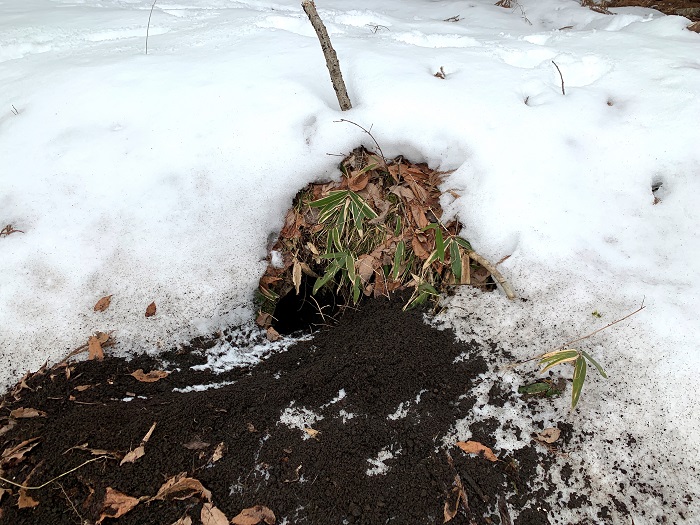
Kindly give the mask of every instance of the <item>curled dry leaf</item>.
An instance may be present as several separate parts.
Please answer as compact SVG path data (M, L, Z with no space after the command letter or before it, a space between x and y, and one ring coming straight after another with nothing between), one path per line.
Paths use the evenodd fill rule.
M107 296L103 297L95 304L93 308L95 312L101 312L105 310L110 306L112 294Z
M494 462L498 461L498 459L491 449L480 443L475 441L468 441L464 442L457 442L456 445L465 452L471 454L477 455L481 455L490 461Z
M31 451L38 444L39 436L22 442L15 446L5 450L0 457L0 467L12 467L23 461L25 455Z
M18 408L10 412L11 417L18 419L24 418L45 417L47 416L47 413L33 408Z
M170 525L192 525L192 520L188 515L184 515L175 522Z
M143 369L138 369L130 375L140 382L144 382L149 383L158 381L168 376L171 372L163 371L151 371L147 373L144 373Z
M541 433L537 434L537 440L541 442L549 444L553 443L559 439L561 433L560 429L555 427L551 427L553 428L548 428L544 429Z
M81 385L74 387L74 390L81 392L88 390L88 389L93 387L95 385Z
M89 355L88 360L92 360L96 359L101 362L104 358L104 354L99 338L95 336L90 336L88 340L88 349Z
M126 463L133 463L145 454L145 446L150 438L157 424L158 423L154 422L142 440L139 446L135 449L126 454L120 463L120 467L121 466Z
M274 342L280 339L281 335L271 326L267 328L266 332L266 336L269 341Z
M320 434L320 431L310 428L306 427L308 428L304 428L304 430L308 436L309 436L315 439L318 439L318 435Z
M452 489L448 495L444 505L444 523L451 521L456 515L459 509L460 504L468 510L468 499L459 475L457 474L454 479Z
M202 525L229 525L228 519L223 512L216 507L209 503L205 503L202 508L200 517L201 519Z
M222 458L227 451L227 448L226 443L222 442L217 445L210 461L212 463L216 462Z
M110 487L107 487L104 501L102 511L98 520L96 523L99 524L105 519L110 518L114 519L122 516L134 508L141 500L141 499L129 496L118 491Z
M171 478L163 484L156 495L148 500L150 501L157 500L173 499L182 500L187 499L193 496L199 496L211 502L211 492L203 487L200 481L193 478L186 477L186 473L183 472Z
M264 506L258 505L257 506L245 509L231 520L231 525L256 525L261 524L272 525L276 522L276 518L272 510Z
M156 311L156 302L151 302L153 303L149 304L147 308L145 313L145 317L151 317L155 315Z

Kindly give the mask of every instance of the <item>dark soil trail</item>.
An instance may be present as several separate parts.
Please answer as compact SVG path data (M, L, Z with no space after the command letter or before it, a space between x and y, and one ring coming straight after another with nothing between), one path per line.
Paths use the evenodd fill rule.
M19 460L5 460L2 477L37 486L93 457L89 452L70 448L82 445L123 454L136 447L154 422L158 422L140 460L120 467L117 459L99 459L30 494L38 503L37 507L18 509L18 488L0 482L0 488L13 489L0 500L0 522L14 525L95 523L102 514L107 487L133 497L154 496L166 480L182 472L200 481L212 494L211 502L231 519L244 509L260 504L274 511L278 523L339 524L432 524L445 522L445 505L456 505L455 478L459 474L469 505L461 505L450 523L507 524L512 512L516 524L546 524L548 506L526 487L535 478L537 465L547 461L547 455L533 445L495 463L442 444L457 419L467 416L475 401L469 392L487 369L479 348L457 342L451 332L437 330L425 324L420 311L402 312L402 300L375 299L346 314L337 326L319 331L311 340L299 342L255 366L218 375L189 368L205 361L202 352L193 351L165 354L171 375L154 383L137 382L130 374L140 368L147 371L163 369L163 363L147 356L128 361L113 358L74 364L68 380L63 367L32 376L16 400L9 394L3 398L3 417L19 407L43 410L47 416L15 420L16 425L0 436L0 451L37 436L40 443ZM201 497L141 503L118 519L105 518L102 523L170 525L187 514L200 524ZM471 428L474 440L493 447L492 428L486 425ZM180 393L173 388L224 381L233 382L218 389ZM316 417L295 428L285 416L312 414ZM224 455L215 462L210 461L218 444L224 443ZM10 418L5 416L0 425L6 428Z

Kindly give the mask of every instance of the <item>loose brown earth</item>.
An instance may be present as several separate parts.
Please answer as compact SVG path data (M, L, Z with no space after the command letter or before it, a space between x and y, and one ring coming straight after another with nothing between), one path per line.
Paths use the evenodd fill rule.
M157 423L141 458L120 467L118 459L98 459L38 490L26 491L38 504L32 508L18 509L19 489L1 482L0 522L14 525L95 523L101 517L115 514L104 507L108 487L135 498L154 496L167 480L180 473L199 481L212 493L211 502L230 519L246 508L262 505L274 512L277 524L384 523L419 524L444 523L446 510L457 511L451 523L502 524L519 514L513 524L549 524L544 492L534 492L528 487L543 480L536 467L551 465L553 455L534 441L511 457L503 453L495 463L442 443L455 421L468 415L475 401L470 392L487 366L478 347L457 342L452 333L427 326L420 311L402 312L403 300L369 299L360 309L347 312L337 326L321 330L310 340L300 341L251 368L241 368L218 375L190 368L205 361L202 350L215 342L199 340L195 347L165 354L164 362L142 356L129 362L116 358L72 364L68 379L65 366L37 374L26 381L27 387L3 397L0 450L7 451L29 439L38 438L38 444L19 458L3 458L1 476L16 483L37 486L97 456L75 446L114 452L118 458L138 446L153 423ZM104 524L171 524L188 515L198 524L204 499L196 495L183 500L143 501L118 519L104 517ZM280 423L281 413L288 409L307 409L323 417L309 425L309 432ZM472 439L493 448L494 420L471 426ZM168 376L152 383L140 382L129 374L137 370L172 370ZM179 394L172 389L227 381L232 383L217 389ZM382 451L392 452L385 474L367 475ZM45 412L45 417L10 418L9 413L19 408L32 408ZM490 403L502 404L509 394L491 390ZM560 424L564 448L572 428ZM403 402L408 415L391 419ZM459 481L468 500L459 504ZM212 462L217 445L224 456ZM466 352L470 359L454 361Z

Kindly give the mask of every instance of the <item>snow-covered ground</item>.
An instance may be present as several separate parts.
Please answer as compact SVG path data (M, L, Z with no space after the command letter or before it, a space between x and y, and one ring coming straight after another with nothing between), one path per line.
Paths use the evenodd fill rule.
M688 20L638 8L616 9L613 16L592 12L573 0L520 0L511 10L493 6L494 1L319 0L317 5L336 47L354 109L341 115L313 29L296 1L222 0L160 1L154 7L146 56L145 35L151 0L1 0L0 11L0 228L8 224L21 231L0 239L0 383L4 389L29 369L60 359L96 330L113 331L120 351L165 349L183 340L250 319L253 293L266 264L267 248L296 192L309 182L335 176L339 158L360 144L372 145L358 128L336 121L342 117L370 127L387 156L401 155L453 172L445 185L463 196L443 205L467 226L464 234L481 254L494 261L510 255L499 267L525 301L508 302L503 296L462 290L442 319L465 338L496 339L518 359L524 359L599 328L644 304L645 311L580 344L603 362L611 379L600 380L592 368L578 410L569 413L565 397L533 421L522 407L504 407L499 414L526 432L561 420L573 423L585 440L571 453L594 488L586 520L618 523L699 522L700 478L694 466L700 456L700 413L695 407L700 359L700 207L700 35L686 30ZM509 389L521 385L528 366L497 376ZM91 308L99 298L113 293L111 307L100 314ZM502 434L497 449L517 446L512 435ZM613 518L595 518L601 505L609 505ZM158 314L146 319L144 309L155 300ZM577 490L576 481L561 481L564 492ZM468 431L464 423L454 429L461 439ZM558 509L559 524L574 519ZM615 507L608 493L628 508ZM433 76L443 66L446 79Z

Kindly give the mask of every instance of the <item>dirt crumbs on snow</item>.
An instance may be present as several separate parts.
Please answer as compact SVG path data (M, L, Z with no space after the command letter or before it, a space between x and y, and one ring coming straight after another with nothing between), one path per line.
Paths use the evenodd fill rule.
M195 352L168 355L169 365L144 357L128 362L108 357L102 362L90 361L37 373L4 397L0 423L1 465L1 522L14 524L109 523L129 524L246 523L365 523L548 524L544 490L532 491L530 485L545 486L545 471L554 456L533 441L512 456L494 448L495 420L472 426L470 442L455 442L453 423L467 416L475 403L470 393L487 367L479 348L456 342L452 333L428 327L419 311L402 312L403 300L372 299L344 316L339 324L266 359L256 367L218 374L190 369L205 359ZM224 386L204 391L177 392L187 386L214 383ZM9 482L43 489L26 491Z

